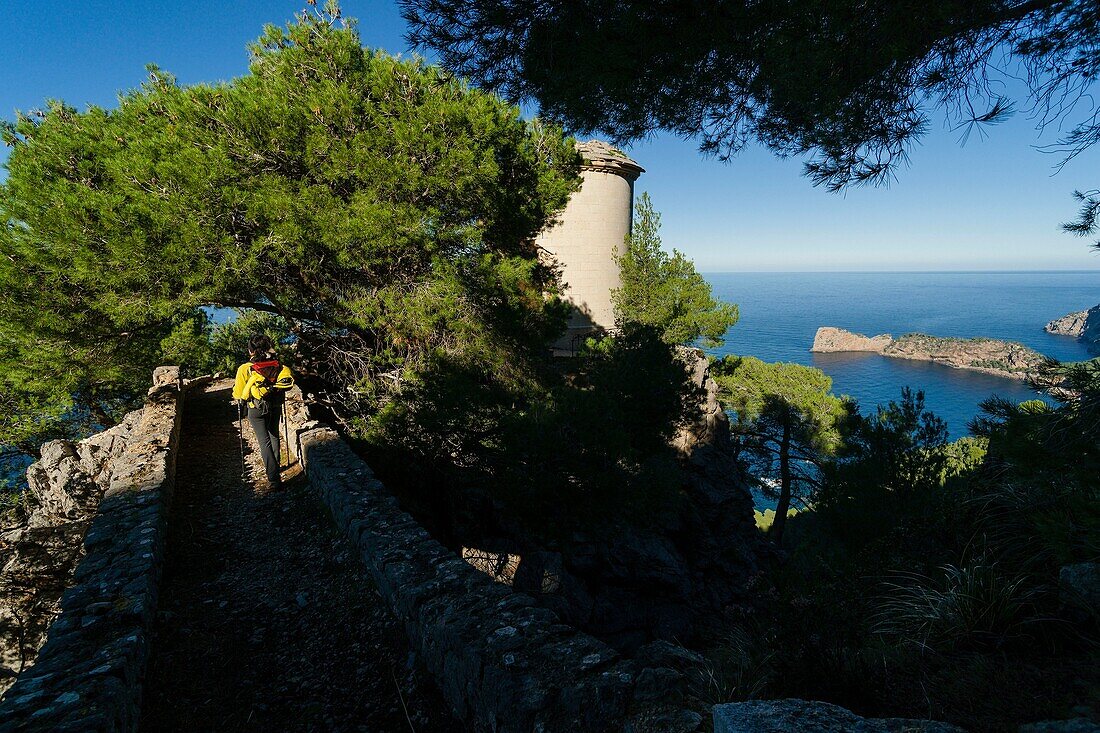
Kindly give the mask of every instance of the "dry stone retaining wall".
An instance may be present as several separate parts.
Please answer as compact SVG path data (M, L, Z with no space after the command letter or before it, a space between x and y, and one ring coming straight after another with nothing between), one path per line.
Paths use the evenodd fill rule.
M73 585L65 591L60 601L61 613L52 624L34 665L25 670L0 702L0 733L19 731L111 731L136 730L139 721L140 699L165 541L168 504L171 498L180 427L182 387L177 367L161 367L154 372L154 381L140 419L129 434L125 451L112 459L110 481L84 539L85 554L76 568Z
M360 554L386 602L405 627L412 646L435 678L456 715L479 730L500 733L611 731L685 733L699 729L702 716L679 707L683 675L670 667L644 667L636 661L621 658L609 645L559 622L557 615L477 571L429 535L398 504L368 467L333 430L309 418L308 409L292 398L287 412L295 437L292 441L311 483Z

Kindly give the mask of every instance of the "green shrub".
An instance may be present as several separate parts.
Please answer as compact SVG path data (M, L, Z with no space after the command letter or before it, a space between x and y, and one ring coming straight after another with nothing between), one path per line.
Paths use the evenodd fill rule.
M6 479L0 479L0 531L6 526L20 521L28 515L33 508L33 499L30 492L13 481Z

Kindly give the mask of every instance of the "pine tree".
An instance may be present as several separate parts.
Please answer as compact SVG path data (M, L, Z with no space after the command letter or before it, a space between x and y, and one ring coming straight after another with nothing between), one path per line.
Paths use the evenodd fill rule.
M670 254L664 251L659 233L660 215L655 211L648 193L642 193L635 207L635 218L631 234L627 236L623 252L617 256L622 285L611 293L618 321L657 328L666 344L687 344L701 339L709 346L721 345L725 334L738 320L738 309L736 305L719 302L713 297L710 285L695 269L694 264L676 249Z
M831 393L832 379L818 369L790 363L767 363L753 357L726 357L713 365L712 372L720 388L719 398L723 405L735 413L735 430L748 450L751 466L758 477L766 480L763 485L765 491L777 499L776 515L770 531L776 543L781 545L788 512L794 500L801 500L805 505L820 484L820 466L840 445L838 425L850 409L850 404Z
M251 49L250 73L228 82L184 87L154 66L142 87L121 95L117 108L79 110L60 102L4 125L3 138L13 148L0 202L0 445L33 445L65 422L86 414L101 423L142 393L151 367L171 357L203 361L194 341L202 339L201 308L214 305L277 314L295 331L301 355L348 410L360 413L386 404L407 383L442 361L463 364L499 383L518 384L564 322L553 271L539 263L533 238L578 185L576 152L558 129L522 119L519 110L419 60L402 60L362 47L357 33L333 5L327 13L305 13L284 29L269 25Z

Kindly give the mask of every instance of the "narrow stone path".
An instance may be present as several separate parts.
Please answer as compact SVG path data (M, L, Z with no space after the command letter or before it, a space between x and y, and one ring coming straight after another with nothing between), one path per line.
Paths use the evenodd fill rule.
M296 466L289 469L283 489L268 492L251 431L245 421L247 475L243 479L236 415L229 405L230 383L223 381L192 392L187 399L158 615L144 695L142 729L146 731L342 731L458 733L464 729L449 717L439 694L425 674L410 666L412 660L401 628L382 603L346 541L338 533Z

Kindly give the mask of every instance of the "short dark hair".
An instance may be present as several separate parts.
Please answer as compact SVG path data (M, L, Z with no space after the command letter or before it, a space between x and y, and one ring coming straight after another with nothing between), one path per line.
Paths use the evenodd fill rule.
M262 353L270 353L274 351L274 346L270 337L265 334L255 334L249 337L248 344L248 351L253 354Z

